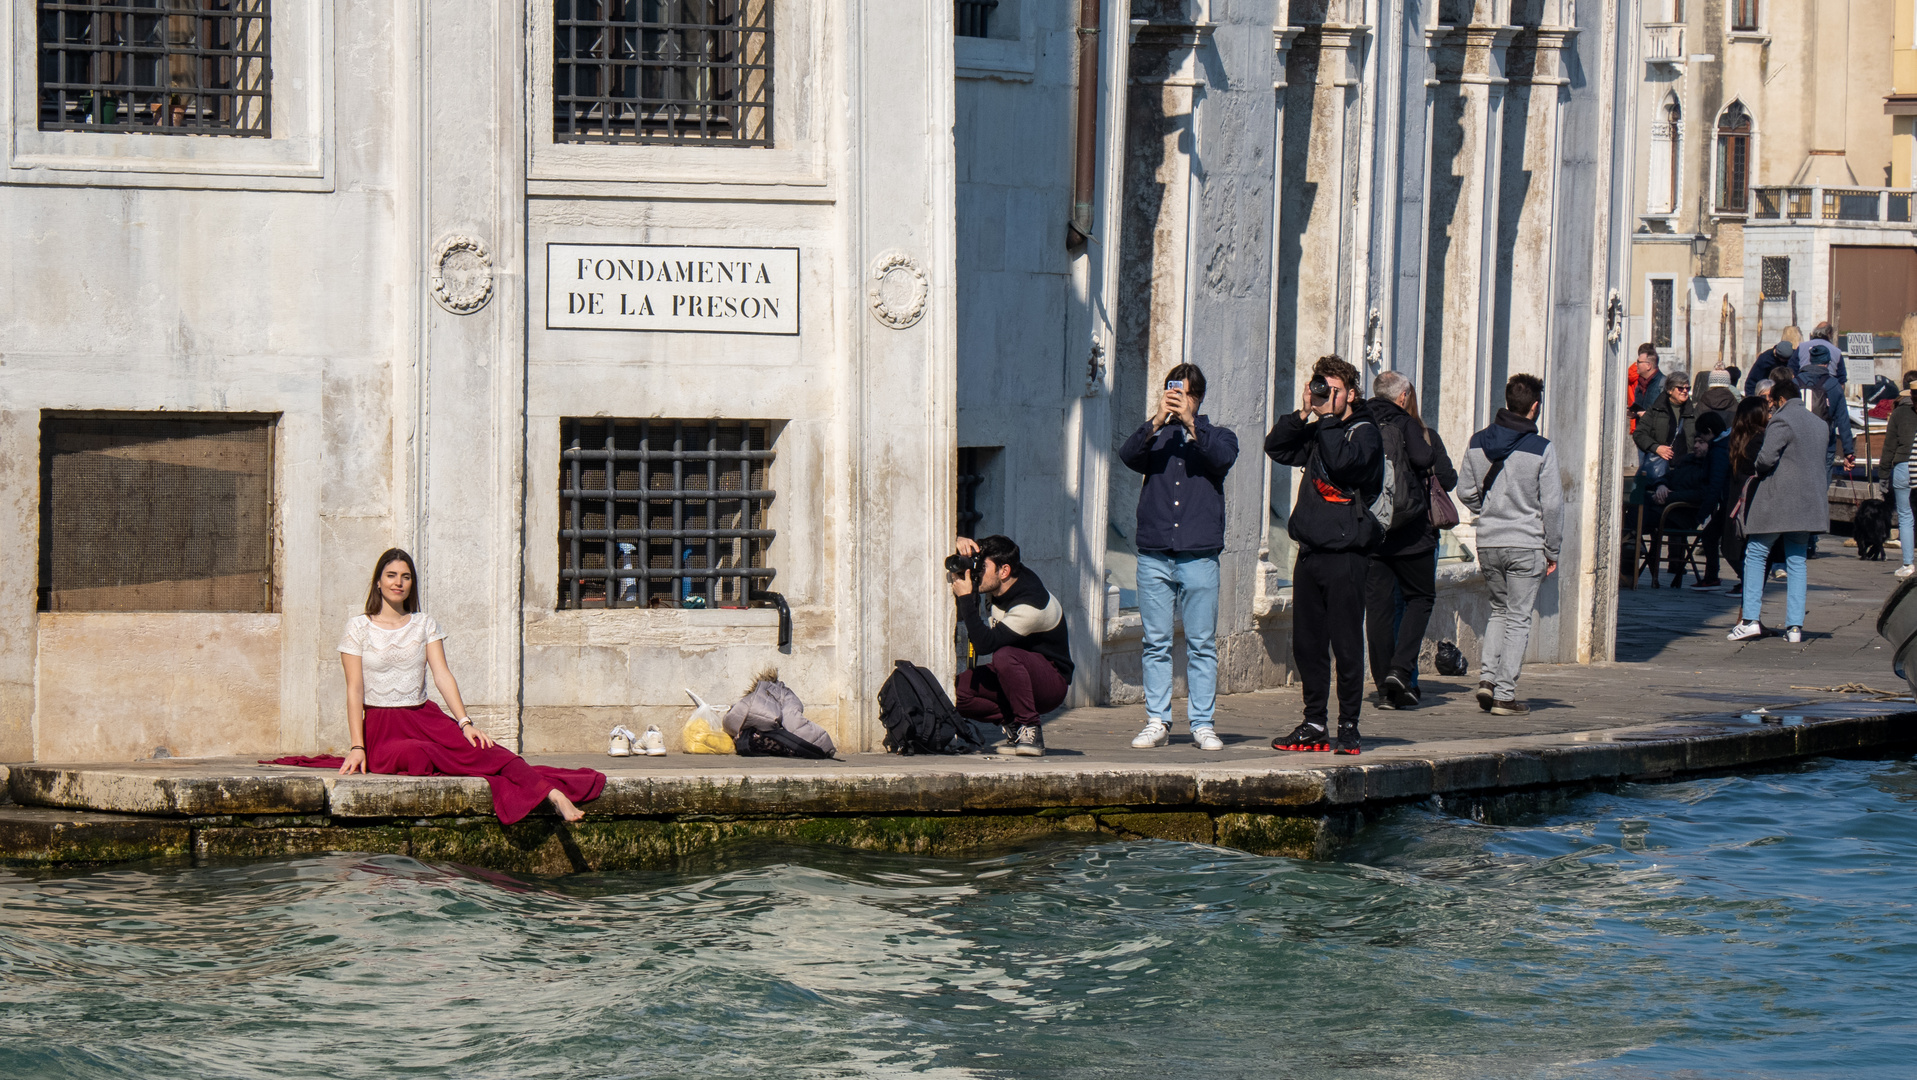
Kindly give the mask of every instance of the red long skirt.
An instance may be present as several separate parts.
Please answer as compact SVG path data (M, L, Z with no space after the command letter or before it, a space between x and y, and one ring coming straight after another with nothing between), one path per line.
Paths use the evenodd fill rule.
M504 825L522 820L556 789L576 804L595 799L603 792L606 776L597 770L533 766L503 747L478 748L469 743L457 722L432 701L408 708L367 707L365 727L368 772L381 774L471 776L485 777L491 789L495 813ZM338 769L345 762L339 756L288 756L261 763Z

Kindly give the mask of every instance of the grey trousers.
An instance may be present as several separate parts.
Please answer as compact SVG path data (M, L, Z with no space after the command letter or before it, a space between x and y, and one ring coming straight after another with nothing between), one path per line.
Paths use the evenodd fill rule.
M1542 549L1491 547L1479 549L1478 555L1490 596L1491 610L1482 641L1480 681L1492 681L1496 700L1512 700L1530 634L1532 615L1540 585L1545 575L1546 558Z

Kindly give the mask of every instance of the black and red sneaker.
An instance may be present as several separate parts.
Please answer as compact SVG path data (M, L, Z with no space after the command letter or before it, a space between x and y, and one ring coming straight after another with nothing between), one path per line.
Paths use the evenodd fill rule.
M1274 739L1271 745L1274 750L1302 752L1327 752L1332 748L1328 732L1322 727L1307 722L1301 724L1289 734Z
M1355 726L1341 726L1338 732L1333 749L1335 753L1353 756L1358 756L1361 752L1361 742L1358 730Z

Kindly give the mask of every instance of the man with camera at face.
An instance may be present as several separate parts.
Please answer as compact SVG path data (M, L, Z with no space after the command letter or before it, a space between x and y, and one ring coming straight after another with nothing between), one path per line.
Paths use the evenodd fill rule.
M1293 577L1293 648L1303 690L1304 718L1295 730L1272 741L1274 750L1361 752L1358 727L1363 693L1364 615L1370 552L1381 542L1382 530L1368 509L1384 487L1382 438L1365 401L1359 395L1358 374L1351 365L1333 354L1317 360L1300 411L1279 417L1264 446L1275 462L1301 469L1300 481L1287 532L1299 547ZM1327 732L1332 660L1336 657L1339 723L1335 744Z
M967 718L1003 725L1018 756L1042 756L1045 752L1040 717L1063 704L1073 671L1063 607L1031 570L1021 565L1019 547L1007 537L994 534L977 541L959 536L956 554L946 559L947 576L975 656L991 655L990 661L960 673L956 681L956 708Z

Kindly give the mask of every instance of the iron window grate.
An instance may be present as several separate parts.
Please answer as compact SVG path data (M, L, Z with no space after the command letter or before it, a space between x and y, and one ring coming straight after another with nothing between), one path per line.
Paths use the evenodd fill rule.
M767 552L776 532L767 526L766 509L776 494L768 485L768 470L774 458L772 424L767 421L573 418L563 420L560 465L560 608L651 607L745 607L761 597L777 571L767 566Z
M1657 348L1671 348L1673 343L1674 283L1672 279L1652 279L1651 328L1651 341Z
M767 147L772 145L773 55L772 0L555 0L554 141L560 143L625 143Z
M1786 256L1763 256L1761 264L1761 298L1769 301L1788 298L1790 275L1790 258Z
M990 21L1000 0L955 0L955 11L956 37L986 38L990 36Z
M270 137L270 0L39 0L40 130L216 135Z

